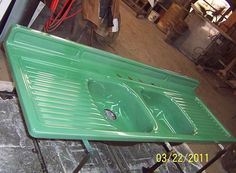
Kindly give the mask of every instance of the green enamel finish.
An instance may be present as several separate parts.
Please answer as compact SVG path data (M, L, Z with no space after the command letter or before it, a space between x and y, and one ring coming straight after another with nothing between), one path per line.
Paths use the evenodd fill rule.
M181 134L185 134L194 135L196 128L194 127L194 123L191 123L191 120L185 112L181 110L175 102L171 98L164 95L156 92L154 91L147 91L143 90L141 93L142 98L149 107L152 112L152 115L154 115L156 120L158 120L159 124L163 124L163 126L167 126L165 128L169 129L172 133Z
M107 120L115 127L120 131L133 132L152 132L157 130L157 125L155 120L150 113L148 109L143 103L139 96L127 86L123 83L119 83L115 80L116 81L108 81L103 82L93 81L89 81L88 84L89 91L100 113L104 115ZM107 118L104 111L111 110L115 115L116 119ZM141 115L143 116L136 116Z
M120 57L116 55L61 39L47 34L25 28L20 26L15 26L11 31L5 44L5 48L18 94L23 113L29 133L32 137L39 138L70 139L114 141L159 141L180 142L195 141L202 142L206 141L217 142L231 142L236 140L220 123L196 95L195 90L198 85L198 81L166 70L162 70Z

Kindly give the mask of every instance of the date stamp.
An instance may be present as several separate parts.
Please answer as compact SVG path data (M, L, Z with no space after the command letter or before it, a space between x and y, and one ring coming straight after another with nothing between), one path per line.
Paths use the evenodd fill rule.
M209 158L209 154L207 153L188 153L184 155L180 153L175 152L171 152L169 153L157 153L156 156L156 162L160 162L165 163L169 161L171 161L177 163L181 163L185 162L192 163L197 163L208 162Z

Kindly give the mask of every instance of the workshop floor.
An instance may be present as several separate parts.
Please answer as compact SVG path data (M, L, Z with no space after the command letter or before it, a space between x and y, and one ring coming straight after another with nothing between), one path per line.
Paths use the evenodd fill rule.
M235 124L236 118L236 99L231 90L227 88L218 88L221 86L226 86L218 80L214 75L207 72L201 72L197 71L196 66L187 58L177 50L164 42L163 40L164 34L159 31L155 25L144 19L136 19L132 10L122 3L121 8L121 18L122 16L121 32L116 42L110 46L103 46L102 49L134 60L157 67L167 69L185 75L192 77L200 81L200 85L197 91L198 96L202 99L209 108L231 133L236 136L236 128ZM209 153L210 158L218 151L218 147L214 144L189 144L190 148L196 153ZM0 51L0 80L11 80L7 68L4 54ZM207 170L207 173L225 173L218 161Z

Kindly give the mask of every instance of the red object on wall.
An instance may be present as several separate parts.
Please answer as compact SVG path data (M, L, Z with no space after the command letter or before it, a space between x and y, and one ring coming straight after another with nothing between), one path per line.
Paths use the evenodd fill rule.
M55 12L59 2L59 0L52 0L50 7L51 10L54 14Z
M59 0L53 0L50 6L50 8L53 13L53 14L48 20L45 24L44 27L44 31L47 32L51 32L58 28L62 23L64 21L70 18L75 16L81 12L82 10L82 8L78 9L75 13L69 15L69 13L71 10L72 6L75 1L76 0L66 0L63 5L62 7L56 15L55 14L56 11L59 3Z

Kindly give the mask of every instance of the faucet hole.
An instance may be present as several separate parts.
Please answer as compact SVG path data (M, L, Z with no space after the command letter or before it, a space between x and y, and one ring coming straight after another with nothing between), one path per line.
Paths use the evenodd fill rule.
M142 83L144 83L141 79L137 80Z
M116 120L117 118L116 114L109 109L104 109L106 117L111 120Z
M119 74L116 75L120 78L121 78L123 77Z
M129 76L128 77L128 78L128 79L132 80L134 79Z

